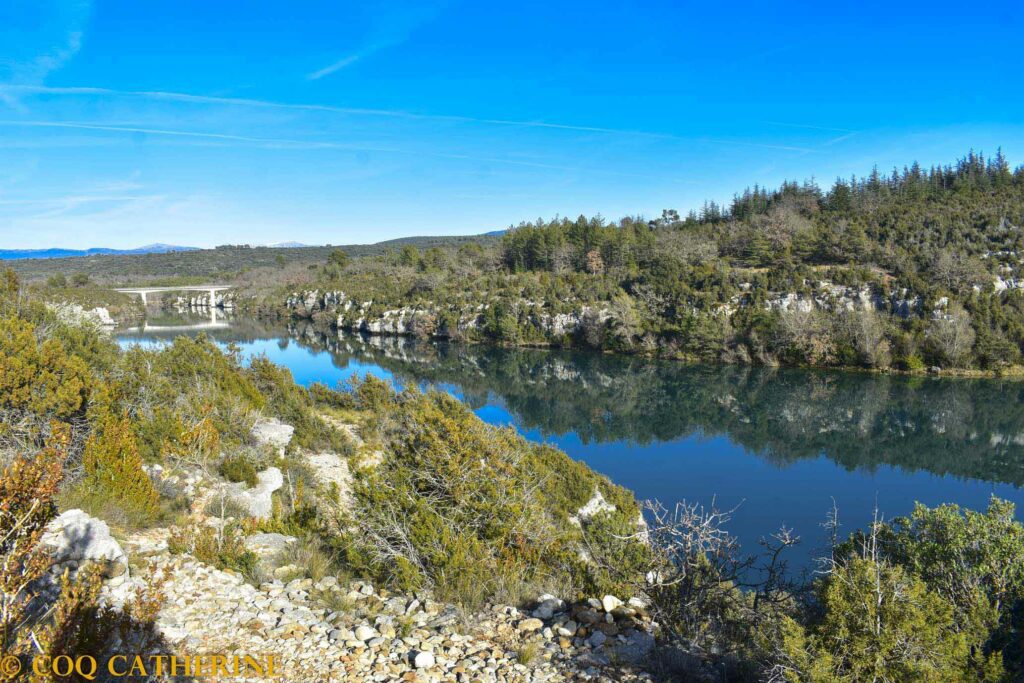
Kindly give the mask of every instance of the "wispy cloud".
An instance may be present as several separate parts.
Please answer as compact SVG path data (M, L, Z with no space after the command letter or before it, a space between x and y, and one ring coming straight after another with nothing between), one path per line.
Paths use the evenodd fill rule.
M0 126L15 126L39 128L54 128L116 132L197 138L243 142L266 143L277 143L286 144L290 141L218 133L174 130L143 127L69 122L10 120L12 121L0 121Z
M830 139L821 144L822 147L828 147L839 143L847 140L858 135L858 131L850 131L850 132Z
M313 72L307 75L307 80L317 80L334 73L349 66L362 59L363 54L352 54L341 59L323 68Z
M834 132L847 133L856 132L851 129L811 124L795 123L772 121L762 121L761 123L772 126L791 128Z
M380 146L372 146L342 142L244 136L200 131L191 131L124 125L111 125L71 122L0 120L0 126L65 129L118 133L140 134L231 143L242 143L271 148L318 150L332 149L346 151L417 156L466 161L478 163L514 166L563 171L597 173L603 175L640 178L684 183L691 182L687 179L671 178L663 175L622 172L602 167L594 168L571 166L497 157L489 157Z
M24 206L47 205L78 205L86 203L101 202L127 201L138 199L139 195L70 195L72 196L26 199L6 199L0 198L0 206Z
M328 105L278 102L269 100L198 95L186 93L162 91L130 91L91 87L61 87L0 85L0 96L6 91L52 95L77 96L103 96L144 98L187 103L331 113L345 115L391 117L441 122L556 130L666 140L689 143L700 142L705 143L807 153L815 150L806 146L765 143L751 141L697 136L690 137L666 133L541 121L533 121L479 118L460 115L431 114L394 110L342 107Z
M9 83L30 85L43 83L47 76L61 68L81 50L86 25L91 14L92 0L64 0L55 3L44 13L39 25L25 26L14 23L0 27L0 43L20 49L21 53L4 51L0 56L0 73L6 73L6 79ZM0 90L0 100L10 107L21 110L24 106L8 91Z
M414 5L393 1L374 5L374 14L368 18L369 29L359 48L334 61L329 64L306 75L307 80L316 81L342 70L383 50L397 46L407 41L416 30L437 16L447 3L443 2L424 5L418 3Z

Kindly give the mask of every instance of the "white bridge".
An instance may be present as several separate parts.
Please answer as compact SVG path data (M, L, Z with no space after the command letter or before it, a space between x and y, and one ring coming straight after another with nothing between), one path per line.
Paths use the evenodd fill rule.
M113 290L122 293L140 295L144 306L147 306L147 295L150 294L166 292L209 292L209 306L211 309L216 307L216 292L232 289L231 285L194 285L192 286L145 287L123 288L116 288Z

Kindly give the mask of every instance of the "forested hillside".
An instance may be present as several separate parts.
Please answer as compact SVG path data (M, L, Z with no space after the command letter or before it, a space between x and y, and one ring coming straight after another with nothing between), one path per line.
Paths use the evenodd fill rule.
M654 221L631 216L612 223L601 217L541 220L513 227L495 247L472 243L422 252L410 245L370 258L352 259L336 250L304 288L287 299L292 315L318 316L344 328L519 344L572 345L681 358L735 362L921 370L930 367L1003 371L1020 363L1024 340L1024 283L1020 278L1024 215L1024 166L1013 171L1002 153L990 158L972 153L952 165L925 169L917 165L837 181L827 190L812 182L787 182L774 191L755 186L736 196L727 207L712 202L684 217L668 209Z

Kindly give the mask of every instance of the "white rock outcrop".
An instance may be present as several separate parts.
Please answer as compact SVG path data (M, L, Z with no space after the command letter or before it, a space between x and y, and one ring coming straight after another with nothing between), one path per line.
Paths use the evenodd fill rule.
M258 484L252 488L244 489L242 484L228 484L227 498L233 503L241 507L249 516L261 519L269 518L272 513L272 493L283 486L283 475L277 467L271 467L257 474Z
M352 477L348 462L345 458L333 452L306 455L306 461L312 469L317 480L329 491L333 490L337 495L337 502L345 509L351 509L353 504L352 491Z
M268 445L282 452L290 443L295 430L293 426L285 423L276 418L261 418L256 421L251 431L252 436L259 445Z
M245 544L246 549L252 551L261 559L273 559L278 557L292 544L298 541L297 537L276 533L259 533L246 537Z
M98 307L88 310L77 304L62 302L60 303L46 303L47 309L53 313L64 323L69 325L96 329L110 327L116 324L110 314L108 308Z
M59 571L67 569L73 572L89 563L98 563L104 567L104 575L115 584L122 582L128 571L128 558L118 542L114 539L106 522L93 517L79 509L72 509L65 512L50 522L41 540L42 544L49 547L53 555L55 566Z
M569 517L569 521L574 524L579 525L584 522L603 512L614 512L617 508L605 500L599 489L595 488L594 494L586 504L577 510L576 514Z

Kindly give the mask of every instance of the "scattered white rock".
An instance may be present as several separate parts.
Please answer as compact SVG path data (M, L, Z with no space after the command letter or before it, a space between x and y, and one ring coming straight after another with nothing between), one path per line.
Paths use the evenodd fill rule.
M625 604L619 599L612 595L605 595L601 600L601 605L605 612L612 612L617 608Z
M435 666L436 660L434 655L430 652L423 651L416 654L414 658L414 666L418 669L430 668Z
M270 560L280 556L291 544L295 543L298 539L293 536L288 536L277 533L257 533L246 538L245 543L246 548L256 554L261 559L266 559Z
M578 525L589 520L599 514L606 512L614 512L617 508L606 501L598 488L595 488L594 494L588 502L578 510L575 515L570 516L570 522Z
M373 628L365 625L361 625L355 629L355 639L362 641L368 641L379 636L379 632Z
M520 621L517 627L520 632L530 632L539 630L544 627L544 622L538 618L530 618Z
M114 326L115 322L110 315L108 309L101 307L88 310L77 304L61 302L59 303L47 303L46 307L62 322L72 326L99 329Z

